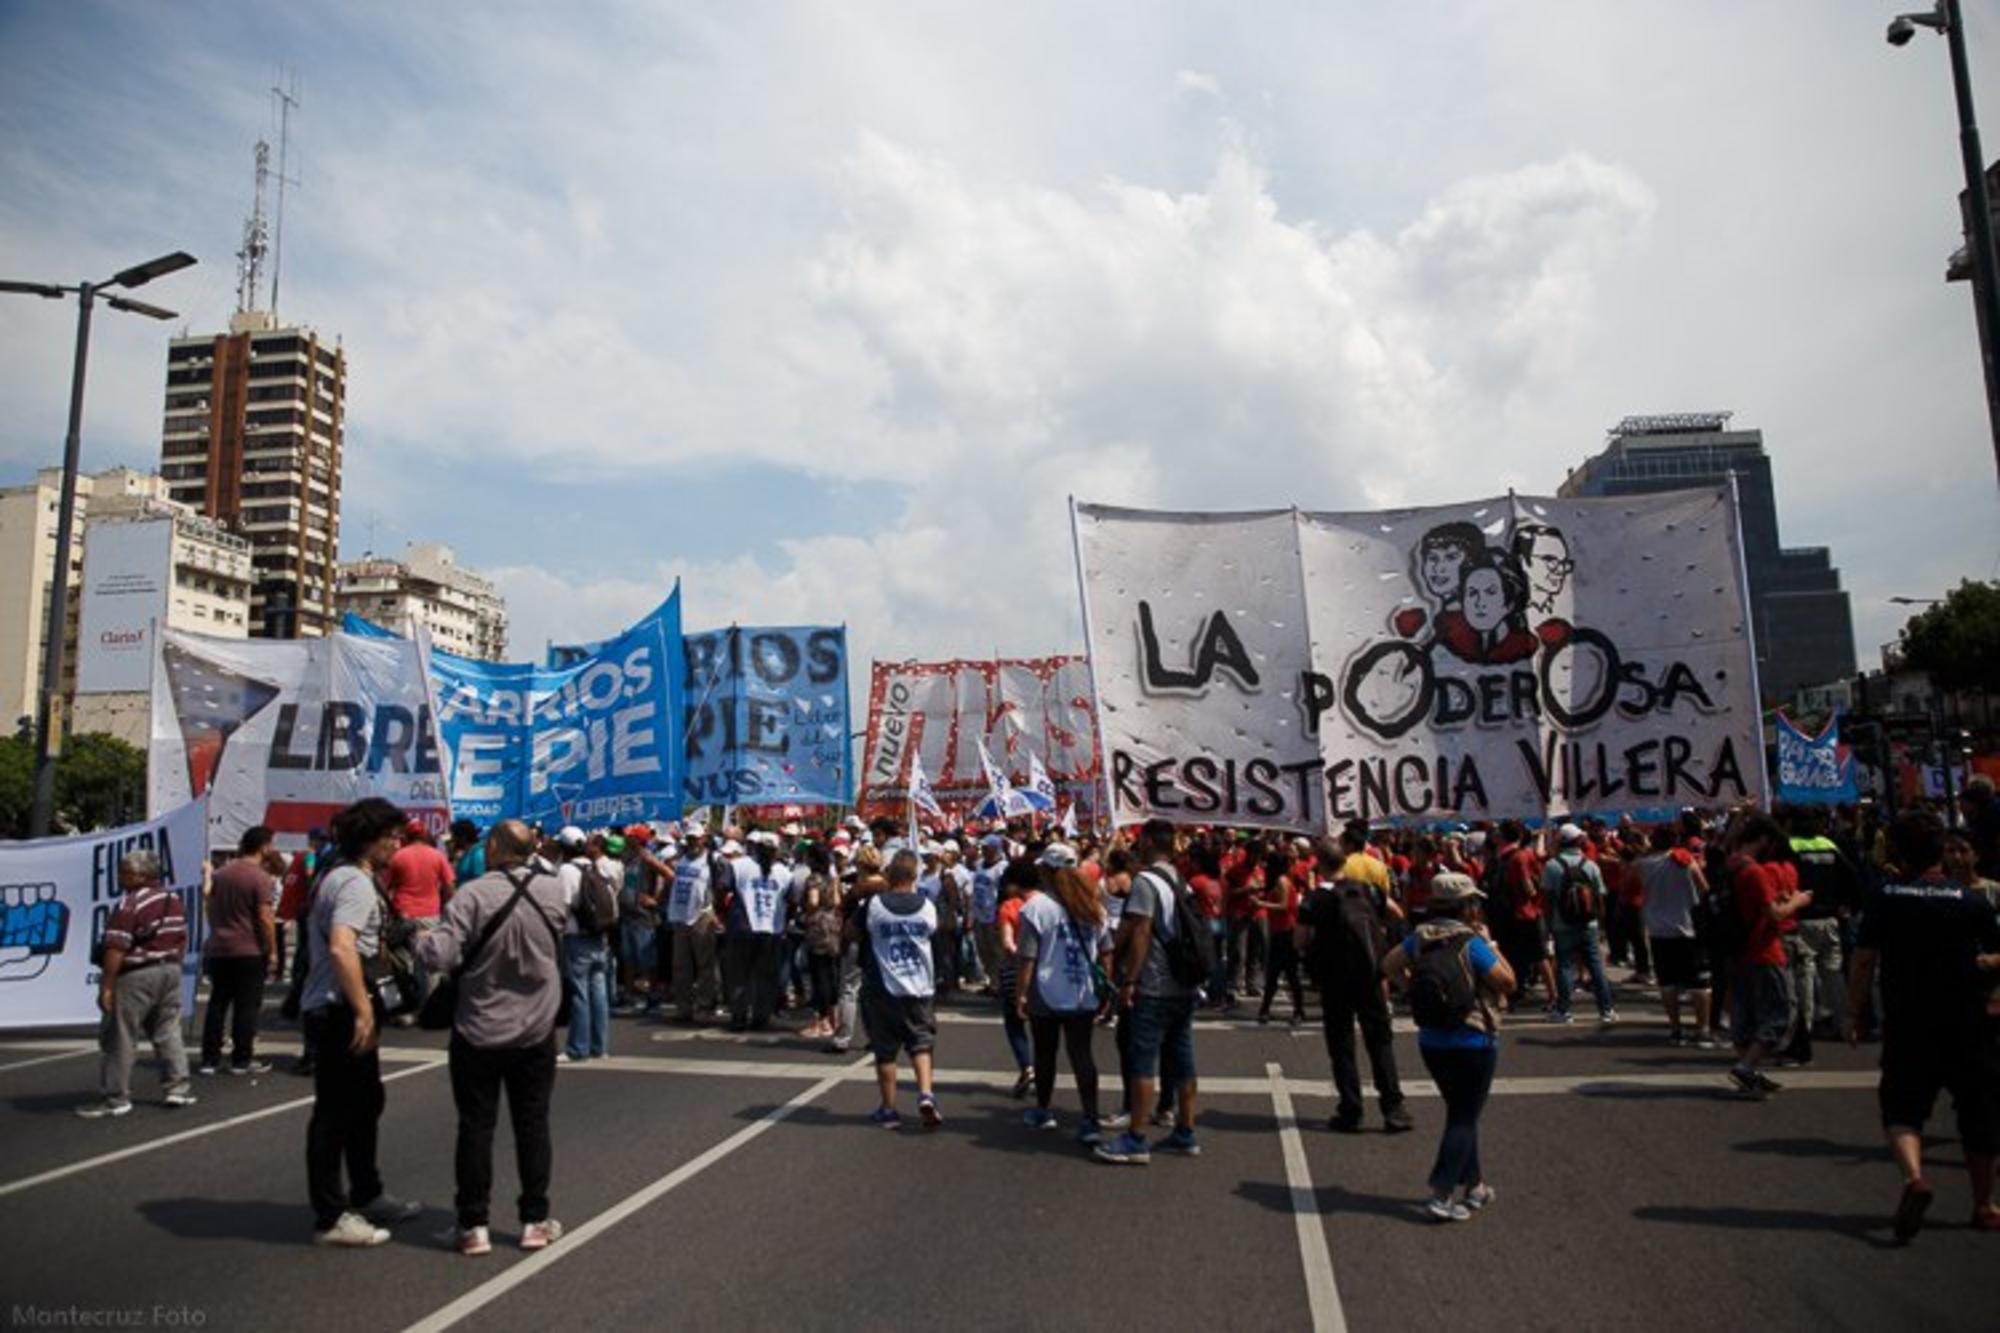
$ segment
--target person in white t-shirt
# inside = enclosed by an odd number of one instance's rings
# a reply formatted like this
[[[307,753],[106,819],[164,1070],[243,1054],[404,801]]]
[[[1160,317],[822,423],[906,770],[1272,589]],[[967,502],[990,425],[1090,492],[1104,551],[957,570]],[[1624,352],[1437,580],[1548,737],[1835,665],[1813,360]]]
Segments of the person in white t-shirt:
[[[777,860],[777,836],[765,830],[748,834],[748,850],[731,862],[734,890],[728,906],[724,943],[732,1031],[767,1029],[777,1001],[779,943],[785,932],[788,891],[791,881],[791,869]]]
[[[931,941],[937,921],[936,907],[915,890],[918,869],[917,856],[905,850],[893,857],[879,893],[864,881],[859,890],[863,897],[850,920],[848,934],[860,945],[862,966],[861,1009],[875,1063],[881,1104],[870,1117],[871,1123],[894,1130],[902,1123],[895,1105],[898,1053],[908,1053],[919,1089],[919,1110],[925,1129],[933,1129],[943,1123],[932,1088],[935,1025]]]
[[[1107,978],[1114,939],[1098,892],[1079,869],[1075,850],[1064,843],[1051,843],[1037,861],[1045,891],[1030,898],[1021,909],[1016,928],[1019,977],[1015,989],[1017,1012],[1028,1022],[1032,1037],[1036,1105],[1023,1114],[1027,1124],[1036,1129],[1056,1129],[1057,1120],[1050,1106],[1055,1085],[1057,1044],[1066,1045],[1085,1116],[1076,1139],[1087,1146],[1099,1143],[1098,1071],[1092,1050],[1093,1028],[1109,1001]]]

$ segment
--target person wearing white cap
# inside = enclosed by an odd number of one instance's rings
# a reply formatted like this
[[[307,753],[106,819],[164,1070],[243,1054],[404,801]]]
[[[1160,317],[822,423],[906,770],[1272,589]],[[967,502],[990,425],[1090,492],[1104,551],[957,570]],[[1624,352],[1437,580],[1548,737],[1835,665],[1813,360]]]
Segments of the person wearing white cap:
[[[612,959],[602,926],[586,931],[579,919],[579,901],[584,897],[587,883],[602,886],[604,894],[616,895],[605,880],[581,827],[564,826],[556,836],[563,858],[556,871],[568,908],[564,921],[564,959],[567,978],[574,997],[566,1047],[558,1056],[560,1062],[569,1063],[608,1056]]]
[[[1050,1106],[1055,1085],[1057,1044],[1066,1046],[1085,1115],[1076,1140],[1087,1146],[1101,1142],[1097,1067],[1092,1050],[1093,1027],[1113,996],[1108,981],[1114,941],[1097,889],[1079,871],[1076,849],[1058,841],[1046,846],[1036,862],[1047,890],[1026,901],[1015,924],[1020,975],[1015,1000],[1017,1014],[1028,1022],[1032,1036],[1036,1105],[1025,1113],[1025,1123],[1036,1129],[1055,1129],[1058,1122]]]
[[[686,831],[668,899],[666,917],[672,932],[673,995],[678,1020],[692,1023],[698,1010],[704,1019],[714,1012],[717,1000],[716,961],[717,921],[714,908],[718,893],[725,892],[731,878],[727,863],[709,849],[706,828],[691,824]]]
[[[1585,855],[1586,834],[1576,823],[1564,823],[1558,830],[1559,852],[1543,868],[1542,893],[1552,912],[1556,983],[1555,1023],[1571,1022],[1574,958],[1581,949],[1598,1006],[1600,1023],[1607,1026],[1617,1021],[1613,992],[1603,967],[1599,912],[1605,900],[1605,886],[1599,867]]]
[[[790,868],[777,862],[778,836],[765,830],[748,834],[749,854],[737,857],[731,866],[735,890],[728,905],[724,939],[725,969],[731,1031],[766,1029],[776,1004],[778,972],[778,942],[784,935],[787,892],[791,878]]]
[[[1484,1179],[1477,1126],[1497,1068],[1500,1006],[1515,984],[1514,973],[1494,945],[1480,909],[1485,898],[1468,875],[1442,871],[1433,879],[1428,920],[1385,956],[1382,971],[1391,983],[1407,990],[1418,1033],[1419,1050],[1446,1106],[1446,1122],[1429,1181],[1431,1196],[1424,1209],[1434,1221],[1464,1221],[1491,1202],[1495,1193]]]

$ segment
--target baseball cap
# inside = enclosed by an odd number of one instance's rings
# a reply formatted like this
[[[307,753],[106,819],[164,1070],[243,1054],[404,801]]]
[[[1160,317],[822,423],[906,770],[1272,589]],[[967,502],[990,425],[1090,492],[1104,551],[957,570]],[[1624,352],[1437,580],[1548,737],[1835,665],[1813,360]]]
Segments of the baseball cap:
[[[1432,877],[1431,900],[1440,903],[1458,902],[1468,899],[1484,899],[1486,896],[1469,876],[1455,872],[1441,872]]]
[[[1585,834],[1582,828],[1573,823],[1565,823],[1558,829],[1558,839],[1565,844],[1582,842],[1585,838]]]
[[[743,847],[733,838],[724,840],[719,850],[724,856],[732,856],[742,854]]]
[[[580,827],[572,825],[566,825],[558,832],[557,841],[565,846],[581,846],[587,842],[587,836]]]
[[[621,855],[626,848],[626,840],[624,836],[617,834],[610,834],[605,839],[605,849],[608,854],[614,856]]]
[[[1044,848],[1037,860],[1039,866],[1053,869],[1066,868],[1075,868],[1078,864],[1078,859],[1075,849],[1066,844],[1053,841]]]

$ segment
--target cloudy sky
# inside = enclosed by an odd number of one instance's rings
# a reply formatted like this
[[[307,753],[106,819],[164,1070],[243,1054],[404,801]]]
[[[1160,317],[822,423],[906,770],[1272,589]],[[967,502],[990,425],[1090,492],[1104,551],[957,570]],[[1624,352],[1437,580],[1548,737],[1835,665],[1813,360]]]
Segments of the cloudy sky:
[[[0,271],[73,282],[176,247],[203,263],[146,291],[202,334],[223,326],[275,68],[296,67],[300,90],[280,314],[344,339],[351,367],[343,553],[443,539],[508,592],[517,653],[617,628],[683,579],[689,624],[847,621],[858,658],[1064,652],[1080,646],[1065,497],[1165,507],[1360,507],[1551,491],[1625,413],[1730,408],[1773,452],[1786,542],[1830,545],[1852,592],[1863,661],[1902,623],[1888,599],[2000,573],[1995,474],[1967,288],[1942,283],[1961,181],[1945,45],[1927,33],[1899,52],[1881,40],[1890,8],[1849,0],[1231,4],[107,4],[0,2]],[[0,305],[0,484],[59,460],[73,310],[14,297]],[[85,464],[157,464],[166,326],[106,312],[92,342]],[[2000,20],[1973,5],[1973,72],[2000,144]]]

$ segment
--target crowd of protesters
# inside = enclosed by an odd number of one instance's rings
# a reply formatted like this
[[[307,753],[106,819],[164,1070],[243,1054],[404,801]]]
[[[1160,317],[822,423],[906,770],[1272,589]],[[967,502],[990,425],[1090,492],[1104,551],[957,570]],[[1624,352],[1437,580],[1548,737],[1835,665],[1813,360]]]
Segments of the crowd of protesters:
[[[1934,1198],[1919,1147],[1939,1092],[1952,1093],[1979,1229],[2000,1230],[1993,1194],[2000,1101],[2000,804],[1978,779],[1949,826],[1931,811],[1884,818],[1871,808],[1690,811],[1660,824],[1571,822],[1386,830],[1351,822],[1331,839],[1151,822],[1104,841],[1017,819],[915,831],[891,819],[816,828],[639,824],[617,829],[452,826],[447,847],[380,799],[348,807],[287,865],[257,828],[212,879],[205,963],[211,986],[198,1073],[219,1073],[228,1018],[231,1074],[268,1071],[254,1051],[262,983],[285,974],[281,928],[296,931],[285,1009],[303,1028],[302,1071],[316,1080],[306,1174],[320,1242],[372,1246],[418,1207],[387,1193],[375,1165],[375,1128],[384,1100],[377,1048],[383,1023],[448,1027],[457,1137],[457,1249],[486,1254],[493,1136],[503,1091],[515,1134],[522,1247],[551,1244],[549,1108],[559,1064],[607,1058],[616,1014],[795,1034],[830,1051],[869,1050],[880,1090],[872,1124],[899,1129],[898,1060],[911,1062],[924,1129],[944,1123],[933,1079],[937,998],[965,991],[997,1006],[1027,1130],[1057,1130],[1056,1061],[1065,1058],[1077,1085],[1076,1141],[1109,1165],[1199,1153],[1195,1021],[1204,1010],[1270,1022],[1281,993],[1297,1026],[1315,994],[1337,1095],[1331,1130],[1362,1133],[1361,1039],[1385,1133],[1413,1130],[1392,1040],[1394,1006],[1406,1006],[1445,1115],[1424,1209],[1439,1222],[1465,1221],[1494,1200],[1478,1141],[1507,1018],[1568,1025],[1581,988],[1604,1026],[1621,1018],[1609,965],[1658,987],[1669,1044],[1717,1052],[1717,1076],[1745,1100],[1765,1100],[1783,1088],[1769,1070],[1811,1065],[1817,1040],[1881,1041],[1881,1120],[1904,1182],[1893,1226],[1907,1240]],[[85,1115],[124,1115],[137,1041],[150,1035],[163,1054],[169,1106],[194,1101],[179,1035],[178,965],[186,924],[142,852],[120,867],[126,894],[106,933],[103,1097]]]

